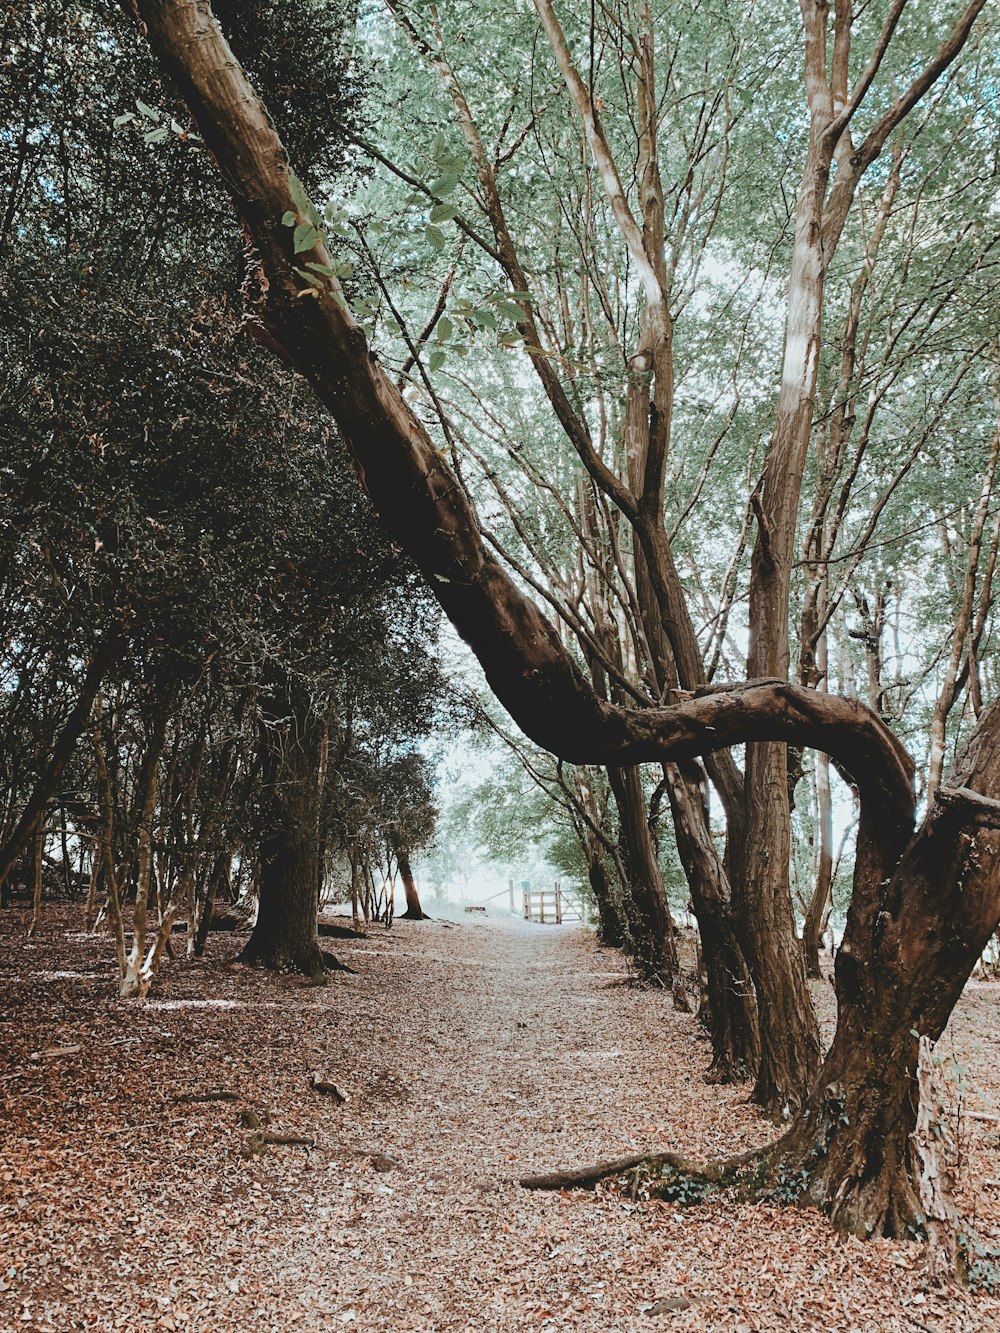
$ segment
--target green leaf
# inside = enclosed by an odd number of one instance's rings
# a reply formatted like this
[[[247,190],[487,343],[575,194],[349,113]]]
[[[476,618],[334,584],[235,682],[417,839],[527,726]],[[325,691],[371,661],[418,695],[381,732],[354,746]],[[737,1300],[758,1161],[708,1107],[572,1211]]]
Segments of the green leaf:
[[[456,188],[460,181],[460,175],[457,173],[445,173],[432,182],[429,188],[432,195],[443,198],[452,192]]]
[[[161,117],[158,111],[142,101],[141,99],[136,98],[135,104],[142,116],[155,123],[159,123]]]
[[[428,367],[431,372],[438,370],[443,364],[446,358],[446,354],[444,349],[436,348],[430,352],[428,360]]]
[[[146,132],[143,137],[146,144],[152,144],[159,143],[165,140],[168,134],[167,127],[160,127]]]
[[[306,282],[317,291],[322,291],[325,285],[322,278],[318,274],[308,271],[308,269],[296,267],[294,271]]]
[[[452,321],[447,315],[443,315],[438,322],[435,333],[437,341],[442,342],[447,342],[452,335],[454,326]]]
[[[437,223],[451,221],[456,215],[457,210],[453,206],[446,204],[438,204],[433,207],[430,212],[430,222]]]
[[[114,128],[118,128],[135,120],[135,113],[131,112],[127,112],[114,118],[112,123]]]
[[[284,213],[281,220],[283,225],[287,227],[296,227],[298,220],[298,216],[296,213],[289,210]]]
[[[314,246],[318,238],[317,229],[310,223],[301,223],[296,226],[293,236],[294,253],[297,254],[310,249]]]
[[[497,302],[496,307],[498,314],[502,317],[514,323],[518,323],[524,320],[525,316],[523,311],[518,305],[511,301],[505,299]]]
[[[443,133],[437,132],[434,137],[431,148],[431,155],[435,161],[439,160],[444,149],[445,142]]]
[[[333,276],[337,270],[333,265],[326,263],[319,263],[312,261],[308,261],[305,265],[306,269],[328,276]]]
[[[486,309],[480,309],[472,312],[471,317],[474,323],[480,327],[495,330],[497,326],[497,322],[493,312]]]
[[[295,174],[291,173],[289,177],[289,192],[296,207],[301,215],[305,216],[311,207],[309,198],[301,182]]]
[[[424,239],[434,250],[439,251],[443,249],[446,243],[445,236],[439,227],[433,225],[429,225],[425,228],[424,235]]]

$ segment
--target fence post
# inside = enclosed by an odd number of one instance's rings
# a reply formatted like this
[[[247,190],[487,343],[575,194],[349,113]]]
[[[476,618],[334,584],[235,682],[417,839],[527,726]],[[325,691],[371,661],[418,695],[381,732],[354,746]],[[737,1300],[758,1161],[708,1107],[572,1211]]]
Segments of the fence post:
[[[562,925],[562,906],[560,882],[556,881],[555,886],[556,924]]]
[[[511,913],[513,913],[515,909],[514,890],[513,880],[512,878],[508,880],[509,898],[509,905]]]

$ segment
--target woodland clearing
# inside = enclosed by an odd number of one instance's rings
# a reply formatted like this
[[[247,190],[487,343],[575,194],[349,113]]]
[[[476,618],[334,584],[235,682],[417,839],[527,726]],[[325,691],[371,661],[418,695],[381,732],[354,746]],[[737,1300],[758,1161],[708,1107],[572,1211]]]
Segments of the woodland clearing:
[[[488,916],[373,927],[364,938],[336,942],[338,957],[355,969],[319,987],[235,963],[242,936],[215,937],[208,959],[168,966],[150,999],[126,1005],[115,997],[115,963],[106,939],[84,933],[79,908],[52,907],[35,939],[22,939],[27,913],[0,913],[0,1254],[0,1328],[56,1333],[72,1329],[365,1330],[689,1330],[986,1333],[1000,1326],[1000,1299],[986,1292],[928,1287],[919,1243],[840,1239],[818,1212],[720,1199],[696,1206],[635,1202],[612,1192],[536,1193],[520,1188],[518,1176],[648,1149],[673,1149],[705,1159],[765,1143],[774,1129],[747,1101],[748,1086],[706,1084],[709,1047],[695,1018],[675,1012],[666,993],[632,987],[622,955],[598,948],[590,932]],[[996,1148],[1000,1097],[995,987],[971,983],[937,1049],[966,1068],[960,1129],[962,1205],[985,1244],[1000,1239]],[[254,1134],[301,1135],[315,1146],[275,1145],[253,1156]],[[343,1089],[345,1104],[309,1088],[314,1073]],[[828,1034],[832,1021],[832,987],[814,983]],[[182,1100],[223,1091],[236,1099]]]

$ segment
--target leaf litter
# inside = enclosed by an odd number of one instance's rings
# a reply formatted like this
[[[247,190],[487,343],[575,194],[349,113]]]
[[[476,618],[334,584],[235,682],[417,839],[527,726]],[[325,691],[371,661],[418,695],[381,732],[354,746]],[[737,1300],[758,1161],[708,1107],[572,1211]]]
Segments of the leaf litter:
[[[611,1192],[528,1193],[516,1178],[653,1148],[706,1158],[757,1147],[776,1132],[747,1102],[748,1087],[707,1085],[708,1046],[695,1017],[674,1013],[668,994],[626,986],[627,963],[583,931],[478,915],[459,922],[397,922],[337,949],[356,970],[317,988],[236,964],[240,938],[213,936],[204,961],[170,963],[148,1002],[119,1002],[107,940],[83,933],[78,909],[59,906],[33,940],[24,941],[24,913],[0,911],[0,1330],[73,1330],[385,1330],[576,1330],[586,1333],[671,1329],[724,1333],[904,1333],[990,1333],[1000,1327],[1000,1300],[989,1292],[928,1286],[919,1243],[840,1239],[815,1211],[715,1199],[697,1206],[635,1202]],[[954,1105],[986,1118],[1000,1110],[996,987],[970,985],[940,1046]],[[986,1246],[1000,1242],[997,1122],[965,1114],[958,1119],[962,1205]],[[827,1029],[832,1017],[832,988],[817,982],[816,994]]]

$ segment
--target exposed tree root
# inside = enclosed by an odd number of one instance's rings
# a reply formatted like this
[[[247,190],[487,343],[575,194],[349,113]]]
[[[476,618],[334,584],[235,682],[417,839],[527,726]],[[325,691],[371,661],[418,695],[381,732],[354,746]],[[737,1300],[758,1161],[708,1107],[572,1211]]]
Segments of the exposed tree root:
[[[637,1178],[641,1178],[648,1194],[669,1197],[661,1192],[672,1184],[683,1181],[706,1190],[726,1187],[735,1182],[734,1172],[737,1164],[745,1164],[747,1157],[735,1159],[728,1163],[702,1165],[675,1153],[663,1152],[644,1154],[601,1162],[590,1166],[545,1174],[522,1177],[519,1182],[525,1189],[552,1190],[577,1188],[592,1189],[601,1181],[617,1179],[631,1192],[635,1192]]]
[[[339,960],[332,952],[322,949],[317,945],[313,948],[291,951],[270,948],[265,952],[253,945],[252,939],[239,956],[239,962],[277,972],[297,974],[307,977],[314,985],[323,985],[330,972],[345,972],[356,975],[356,970]]]
[[[354,941],[365,937],[364,931],[356,929],[352,926],[344,926],[334,923],[319,921],[317,925],[318,935],[322,937],[330,937]]]
[[[241,1151],[241,1155],[247,1159],[264,1155],[270,1145],[282,1146],[303,1146],[310,1150],[315,1147],[315,1140],[305,1136],[286,1134],[265,1130],[258,1130],[252,1134]]]
[[[242,1095],[234,1091],[223,1089],[215,1089],[199,1093],[192,1092],[175,1095],[171,1100],[180,1103],[202,1103],[218,1101],[227,1102],[234,1102],[242,1100]]]
[[[588,1166],[521,1178],[521,1187],[540,1190],[591,1189],[603,1181],[615,1182],[620,1191],[632,1197],[658,1198],[682,1204],[698,1204],[713,1194],[728,1190],[743,1201],[769,1200],[791,1205],[819,1207],[839,1230],[865,1237],[875,1234],[911,1238],[921,1232],[921,1214],[910,1179],[903,1173],[894,1174],[891,1181],[882,1176],[869,1181],[851,1180],[852,1189],[838,1188],[822,1168],[823,1153],[805,1152],[789,1134],[771,1145],[717,1162],[700,1163],[672,1152],[649,1153],[601,1162]]]

